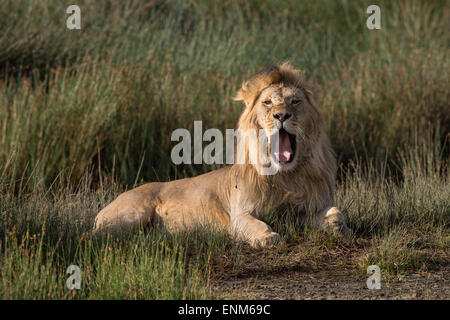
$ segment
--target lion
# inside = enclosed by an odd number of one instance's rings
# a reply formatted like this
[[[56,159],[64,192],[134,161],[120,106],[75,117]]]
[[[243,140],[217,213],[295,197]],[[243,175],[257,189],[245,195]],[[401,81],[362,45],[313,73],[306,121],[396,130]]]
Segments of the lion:
[[[244,102],[245,108],[238,122],[238,130],[262,130],[266,132],[277,132],[278,141],[268,141],[268,145],[275,148],[275,152],[270,153],[270,162],[276,169],[275,174],[262,174],[261,169],[268,164],[261,161],[238,163],[194,177],[167,182],[155,182],[146,184],[124,193],[98,213],[95,219],[94,232],[138,225],[151,225],[164,228],[170,231],[187,229],[201,223],[208,222],[225,229],[254,247],[264,247],[273,245],[280,241],[280,235],[261,219],[274,210],[281,208],[290,208],[303,217],[309,211],[313,222],[324,229],[344,235],[350,234],[343,214],[333,204],[333,197],[337,168],[335,156],[328,138],[324,130],[324,118],[318,107],[320,91],[318,87],[303,79],[301,72],[287,63],[269,67],[257,73],[249,80],[243,83],[234,100]],[[238,144],[237,152],[244,152],[247,160],[253,144],[247,142]]]

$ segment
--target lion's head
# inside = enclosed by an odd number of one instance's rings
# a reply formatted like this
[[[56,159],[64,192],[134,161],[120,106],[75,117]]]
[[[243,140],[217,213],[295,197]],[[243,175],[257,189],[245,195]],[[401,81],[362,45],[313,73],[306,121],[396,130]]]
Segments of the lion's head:
[[[323,133],[323,117],[316,104],[318,99],[319,89],[302,79],[301,73],[286,62],[279,66],[272,66],[257,73],[248,81],[244,83],[234,99],[245,101],[246,107],[239,121],[239,129],[244,130],[254,129],[258,130],[263,129],[268,135],[278,137],[268,142],[274,146],[270,158],[272,163],[276,166],[278,172],[288,172],[296,169],[303,157],[309,156],[312,149],[319,141]]]

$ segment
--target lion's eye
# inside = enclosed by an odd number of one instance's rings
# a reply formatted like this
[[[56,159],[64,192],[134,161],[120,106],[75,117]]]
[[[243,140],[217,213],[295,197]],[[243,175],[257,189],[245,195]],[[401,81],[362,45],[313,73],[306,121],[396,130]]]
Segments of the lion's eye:
[[[272,101],[271,100],[266,100],[262,102],[266,105],[268,105],[272,104]]]
[[[300,100],[292,100],[292,102],[290,102],[294,105],[296,105],[300,103],[302,101]]]

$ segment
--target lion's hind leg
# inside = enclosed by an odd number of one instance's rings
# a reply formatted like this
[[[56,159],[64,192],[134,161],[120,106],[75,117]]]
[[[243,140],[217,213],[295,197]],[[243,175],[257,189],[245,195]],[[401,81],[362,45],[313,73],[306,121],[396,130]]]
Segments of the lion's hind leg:
[[[120,233],[122,232],[140,228],[150,224],[155,212],[155,207],[150,203],[142,199],[138,194],[134,194],[132,190],[121,195],[115,200],[98,213],[95,219],[93,234],[94,234],[100,231],[104,231],[110,233]]]

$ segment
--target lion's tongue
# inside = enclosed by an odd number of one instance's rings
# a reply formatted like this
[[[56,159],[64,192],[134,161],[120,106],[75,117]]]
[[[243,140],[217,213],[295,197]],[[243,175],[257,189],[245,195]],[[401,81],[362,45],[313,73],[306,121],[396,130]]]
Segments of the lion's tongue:
[[[293,153],[290,142],[289,135],[285,130],[281,129],[279,132],[278,152],[274,152],[276,157],[279,162],[288,162],[290,159]]]

